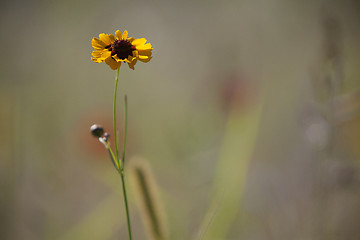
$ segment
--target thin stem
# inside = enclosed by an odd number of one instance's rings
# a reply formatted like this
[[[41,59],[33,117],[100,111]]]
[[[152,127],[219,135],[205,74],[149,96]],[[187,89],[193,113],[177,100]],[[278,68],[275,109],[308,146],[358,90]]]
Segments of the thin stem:
[[[116,158],[111,148],[109,143],[106,141],[108,140],[101,137],[98,138],[98,139],[105,147],[108,151],[110,158],[115,168],[119,173],[120,169],[120,166],[119,166],[117,161],[115,161]]]
[[[130,217],[128,203],[127,198],[126,187],[125,182],[124,173],[123,169],[119,172],[121,177],[122,183],[123,195],[124,199],[124,203],[126,212],[127,222],[129,236],[129,240],[132,240],[132,235],[131,228]]]
[[[124,165],[126,152],[127,136],[127,124],[128,112],[128,108],[127,97],[125,94],[124,102],[125,106],[124,111],[124,119],[125,117],[124,124],[124,142],[123,147],[122,164],[123,168],[125,167],[125,163]]]
[[[127,123],[127,98],[125,95],[125,125],[124,142],[124,146],[121,164],[120,161],[119,155],[118,140],[116,124],[116,106],[117,88],[119,76],[119,67],[117,70],[115,82],[114,99],[114,104],[113,102],[114,110],[113,108],[114,114],[114,135],[116,159],[118,168],[117,170],[121,177],[123,194],[125,208],[126,212],[127,224],[128,228],[129,240],[132,240],[132,234],[131,230],[130,217],[128,203],[126,189],[124,173],[124,162],[126,149]],[[112,152],[110,146],[108,149],[111,156],[112,157],[114,157],[114,154]]]
[[[115,168],[118,172],[120,171],[120,167],[116,161],[115,163],[115,157],[113,152],[111,148],[110,147],[109,145],[107,148],[107,149],[113,164]]]
[[[113,152],[111,148],[110,147],[109,145],[107,149],[108,151],[110,156],[114,165],[115,165],[115,168],[119,171],[120,170],[120,166],[117,165],[114,159],[115,159],[114,153]]]
[[[117,90],[119,75],[119,70],[120,68],[117,69],[117,70],[115,82],[114,99],[114,101],[113,106],[114,106],[113,110],[114,120],[113,118],[114,124],[114,133],[115,149],[116,159],[119,167],[121,168],[121,166],[119,161],[119,157],[118,140],[116,124],[116,104]]]

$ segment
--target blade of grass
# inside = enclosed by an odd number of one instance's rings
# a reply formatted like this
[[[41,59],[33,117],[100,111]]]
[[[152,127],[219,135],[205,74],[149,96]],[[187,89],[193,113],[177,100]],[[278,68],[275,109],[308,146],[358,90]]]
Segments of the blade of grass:
[[[206,215],[203,221],[202,230],[205,234],[199,236],[203,239],[211,239],[216,240],[221,239],[225,239],[231,226],[237,215],[241,210],[240,203],[243,196],[250,159],[253,153],[261,116],[262,108],[262,101],[257,106],[245,113],[239,113],[237,108],[230,112],[221,149],[215,180],[212,201],[209,208],[209,214]],[[216,215],[213,220],[209,219],[214,215],[214,209],[218,209]]]

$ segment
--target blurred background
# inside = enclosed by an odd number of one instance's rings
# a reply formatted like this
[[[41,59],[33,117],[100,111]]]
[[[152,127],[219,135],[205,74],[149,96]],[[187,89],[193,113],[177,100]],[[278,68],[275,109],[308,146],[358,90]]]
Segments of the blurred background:
[[[261,1],[163,1],[159,0],[143,1],[27,1],[13,0],[0,2],[1,53],[0,79],[0,239],[13,240],[127,239],[127,230],[121,192],[121,183],[102,145],[88,133],[92,123],[100,124],[112,134],[112,107],[115,72],[105,64],[91,62],[91,39],[101,33],[113,33],[117,30],[128,30],[130,36],[137,38],[145,37],[154,47],[152,60],[148,63],[137,63],[134,71],[123,65],[120,70],[118,109],[119,126],[123,125],[123,96],[127,93],[129,104],[129,116],[127,165],[135,155],[147,160],[152,170],[171,240],[242,240],[313,240],[360,240],[360,89],[360,4],[356,0],[334,1],[287,1],[283,0]],[[129,178],[128,184],[134,239],[149,239]]]

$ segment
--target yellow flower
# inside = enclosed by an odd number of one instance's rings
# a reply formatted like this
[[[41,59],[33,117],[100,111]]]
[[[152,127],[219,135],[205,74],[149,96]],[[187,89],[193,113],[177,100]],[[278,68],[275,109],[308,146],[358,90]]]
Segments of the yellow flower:
[[[114,35],[101,33],[98,38],[92,38],[92,47],[95,49],[92,53],[92,60],[97,63],[104,62],[110,66],[114,70],[120,68],[122,62],[126,62],[130,68],[134,70],[134,66],[137,62],[137,60],[144,62],[148,62],[152,57],[152,46],[150,43],[146,43],[147,40],[144,38],[136,39],[132,37],[128,38],[127,39],[128,33],[126,30],[122,33],[118,29]]]

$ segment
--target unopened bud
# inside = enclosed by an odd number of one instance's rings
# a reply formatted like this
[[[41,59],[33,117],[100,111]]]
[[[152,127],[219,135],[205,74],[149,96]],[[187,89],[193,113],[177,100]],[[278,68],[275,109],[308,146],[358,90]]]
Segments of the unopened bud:
[[[101,125],[94,124],[90,127],[90,131],[93,136],[99,138],[104,134],[104,130],[103,127],[99,126]]]

